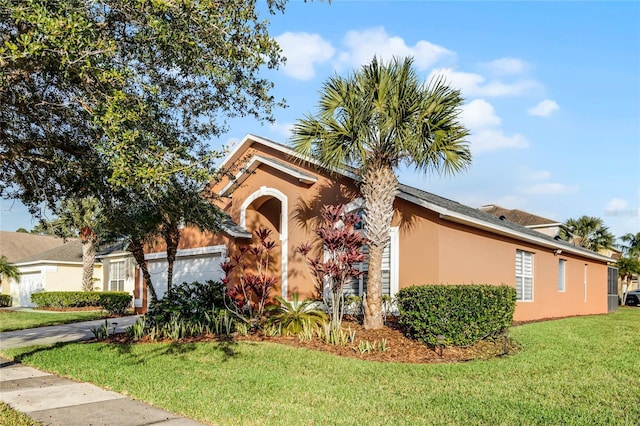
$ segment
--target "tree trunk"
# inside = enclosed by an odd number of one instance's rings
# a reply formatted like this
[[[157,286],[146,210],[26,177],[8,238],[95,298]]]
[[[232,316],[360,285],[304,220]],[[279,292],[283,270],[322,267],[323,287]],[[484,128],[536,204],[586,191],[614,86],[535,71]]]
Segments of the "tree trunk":
[[[151,280],[151,278],[144,255],[144,250],[143,246],[142,241],[138,240],[132,240],[129,244],[128,250],[131,252],[142,272],[145,284],[150,293],[151,297],[151,303],[157,302],[157,294]]]
[[[87,292],[94,291],[94,284],[93,277],[96,253],[97,236],[95,232],[91,231],[82,233],[83,238],[81,239],[82,243],[83,276],[82,277],[82,290]]]
[[[167,292],[171,289],[173,280],[173,269],[179,243],[180,239],[180,231],[177,226],[171,225],[164,225],[162,232],[163,237],[165,240],[167,248],[167,260],[168,264],[167,271]]]
[[[369,329],[378,329],[384,326],[382,311],[382,261],[384,249],[388,239],[394,210],[393,203],[399,182],[392,169],[389,165],[383,164],[381,165],[372,165],[364,174],[361,189],[364,200],[364,227],[369,246],[369,259],[367,285],[367,289],[363,304],[364,308],[364,328]]]

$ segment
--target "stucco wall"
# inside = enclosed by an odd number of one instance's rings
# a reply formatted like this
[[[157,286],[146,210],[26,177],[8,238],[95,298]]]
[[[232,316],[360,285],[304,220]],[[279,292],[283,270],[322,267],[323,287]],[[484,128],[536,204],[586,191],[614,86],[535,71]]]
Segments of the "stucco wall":
[[[399,227],[399,288],[423,284],[506,284],[515,287],[515,254],[518,249],[534,253],[534,300],[530,302],[518,302],[515,317],[517,321],[564,316],[607,313],[607,265],[603,262],[590,261],[579,256],[555,255],[554,250],[441,219],[438,214],[402,199],[396,199],[393,226]],[[314,233],[321,206],[325,204],[347,203],[359,197],[355,183],[345,176],[330,176],[311,166],[291,162],[290,165],[318,178],[316,183],[306,184],[283,172],[262,164],[234,191],[232,197],[219,199],[220,206],[238,223],[242,222],[241,211],[244,201],[262,188],[274,188],[285,196],[287,207],[284,212],[278,212],[279,202],[270,202],[262,213],[260,209],[266,199],[259,198],[246,209],[246,227],[251,232],[264,223],[275,230],[278,226],[274,222],[279,213],[283,213],[287,220],[287,264],[288,297],[297,291],[302,298],[313,295],[314,287],[308,275],[304,259],[294,249],[304,242],[318,243]],[[181,247],[199,247],[223,243],[228,246],[230,256],[235,253],[236,240],[222,235],[203,234],[191,229],[184,229]],[[284,161],[290,160],[282,152],[257,144],[244,153],[237,153],[236,158],[248,161],[254,153]],[[558,258],[566,258],[566,291],[558,292]],[[587,297],[584,301],[584,264],[587,264]],[[229,181],[225,178],[214,187],[214,192],[224,188]]]

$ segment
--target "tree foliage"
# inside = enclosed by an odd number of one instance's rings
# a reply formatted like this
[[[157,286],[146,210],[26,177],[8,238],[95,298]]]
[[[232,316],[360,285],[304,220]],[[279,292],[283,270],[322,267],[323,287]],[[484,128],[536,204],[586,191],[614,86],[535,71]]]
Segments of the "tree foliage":
[[[360,189],[364,199],[364,226],[369,244],[369,270],[365,308],[365,328],[379,328],[383,326],[382,307],[382,254],[389,234],[393,212],[393,204],[398,185],[395,169],[401,164],[412,166],[419,170],[446,173],[459,173],[471,163],[471,154],[465,139],[469,132],[458,119],[463,99],[459,91],[452,89],[439,77],[424,85],[413,68],[413,58],[395,59],[386,65],[374,57],[372,62],[347,77],[333,76],[324,83],[317,114],[298,120],[293,129],[293,144],[295,149],[305,157],[318,160],[329,169],[339,168],[346,164],[354,167],[360,172],[361,185]]]
[[[70,195],[82,197],[103,192],[105,184],[150,191],[166,183],[175,172],[187,173],[201,181],[206,181],[215,159],[207,150],[206,142],[225,131],[227,117],[251,115],[261,120],[272,120],[271,109],[279,103],[269,94],[273,84],[259,77],[259,69],[277,67],[282,60],[278,45],[267,33],[267,22],[258,18],[255,1],[233,0],[221,2],[210,0],[171,1],[75,0],[45,2],[38,0],[0,0],[0,166],[0,195],[18,197],[31,207],[44,200],[53,206],[56,200]],[[285,0],[268,0],[270,12],[283,11]]]
[[[602,249],[613,248],[615,237],[600,218],[583,215],[576,219],[568,219],[560,230],[560,236],[563,240],[577,244],[589,250],[596,252]]]
[[[628,233],[619,238],[623,242],[619,246],[623,253],[628,256],[636,259],[640,257],[640,232],[635,233],[637,234]]]

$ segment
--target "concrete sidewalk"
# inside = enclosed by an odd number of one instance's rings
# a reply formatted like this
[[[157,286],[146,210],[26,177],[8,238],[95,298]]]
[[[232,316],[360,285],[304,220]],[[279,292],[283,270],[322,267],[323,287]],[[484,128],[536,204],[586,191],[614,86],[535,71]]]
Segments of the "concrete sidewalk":
[[[141,402],[137,401],[115,392],[105,390],[88,383],[79,383],[17,363],[0,358],[0,400],[44,425],[75,426],[99,425],[130,426],[157,425],[180,426],[202,425],[202,424]]]
[[[0,400],[44,425],[74,426],[97,425],[129,426],[156,425],[202,425],[202,424],[116,393],[102,389],[92,384],[76,382],[11,361],[0,358]],[[5,349],[36,345],[46,345],[62,342],[72,342],[92,339],[94,336],[90,329],[104,325],[105,319],[0,333],[0,349]],[[110,330],[120,333],[136,321],[137,315],[108,319]]]

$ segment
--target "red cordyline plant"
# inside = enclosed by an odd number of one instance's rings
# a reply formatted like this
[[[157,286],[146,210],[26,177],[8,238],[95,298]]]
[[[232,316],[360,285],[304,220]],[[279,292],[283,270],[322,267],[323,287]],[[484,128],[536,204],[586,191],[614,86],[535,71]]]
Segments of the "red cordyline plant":
[[[311,256],[312,246],[308,243],[300,246],[295,250],[306,258],[309,271],[314,280],[318,293],[322,298],[330,317],[330,326],[335,330],[340,328],[344,310],[344,286],[352,280],[361,276],[363,272],[356,268],[356,265],[364,261],[365,257],[361,249],[366,244],[366,240],[362,234],[355,229],[360,222],[360,217],[355,213],[345,213],[343,205],[325,205],[321,211],[321,223],[316,232],[323,245],[323,253],[316,257]]]
[[[271,253],[277,245],[270,237],[272,231],[262,227],[254,232],[259,241],[251,246],[243,246],[239,248],[239,253],[233,256],[227,261],[221,263],[221,267],[226,274],[222,281],[226,286],[227,290],[228,309],[238,317],[252,326],[256,326],[263,321],[264,309],[270,293],[276,283],[276,278],[270,275],[269,266],[271,259]],[[235,271],[235,279],[232,279],[231,271]],[[250,264],[256,267],[250,270]]]

